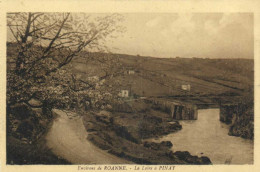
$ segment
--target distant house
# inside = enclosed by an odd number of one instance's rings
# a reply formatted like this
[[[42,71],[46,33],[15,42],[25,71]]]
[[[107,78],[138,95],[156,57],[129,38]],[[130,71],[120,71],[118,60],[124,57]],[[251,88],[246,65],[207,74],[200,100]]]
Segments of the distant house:
[[[133,70],[128,70],[128,72],[126,73],[130,74],[128,75],[135,74],[135,71]]]
[[[129,97],[129,90],[122,90],[119,92],[119,96],[122,97]]]
[[[127,67],[123,70],[125,70],[124,73],[125,74],[126,74],[130,75],[135,74],[135,69],[132,68],[134,67]]]
[[[190,84],[183,84],[182,86],[181,84],[181,89],[186,91],[190,91],[191,87]]]

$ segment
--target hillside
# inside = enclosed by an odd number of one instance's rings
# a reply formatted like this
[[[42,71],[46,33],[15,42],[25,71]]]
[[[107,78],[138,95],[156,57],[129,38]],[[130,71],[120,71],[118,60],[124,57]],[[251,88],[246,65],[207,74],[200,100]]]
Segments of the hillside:
[[[77,77],[86,80],[90,77],[97,76],[101,78],[105,76],[107,72],[113,76],[106,78],[107,89],[114,94],[118,94],[120,90],[124,89],[129,90],[131,95],[149,97],[158,97],[170,99],[177,99],[181,101],[192,102],[198,105],[222,103],[227,103],[225,104],[241,102],[245,97],[247,101],[253,101],[254,79],[254,59],[220,59],[186,58],[163,58],[136,56],[121,54],[114,54],[81,52],[72,62],[69,67]],[[8,45],[7,54],[8,70],[12,64],[13,66],[12,60],[16,55],[16,45],[9,43]],[[181,88],[181,86],[187,84],[191,87],[190,91],[186,91]],[[128,74],[127,71],[134,71],[134,74]]]
[[[240,101],[241,97],[253,98],[254,68],[254,61],[247,59],[213,59],[191,58],[160,58],[148,57],[134,56],[119,54],[83,53],[73,61],[73,71],[83,79],[89,76],[97,76],[101,77],[105,74],[100,68],[100,58],[102,59],[107,55],[110,59],[117,58],[120,65],[111,64],[114,68],[116,65],[116,71],[120,71],[122,74],[107,79],[107,83],[119,92],[122,89],[126,89],[130,91],[132,95],[135,95],[149,97],[157,97],[172,98],[187,101],[194,101],[198,104],[209,104],[221,101],[224,103],[232,103],[238,101]],[[189,84],[191,87],[190,91],[186,91],[180,88],[184,84]],[[126,74],[130,70],[135,72],[132,74]],[[92,61],[85,61],[85,59],[89,59],[91,57]]]

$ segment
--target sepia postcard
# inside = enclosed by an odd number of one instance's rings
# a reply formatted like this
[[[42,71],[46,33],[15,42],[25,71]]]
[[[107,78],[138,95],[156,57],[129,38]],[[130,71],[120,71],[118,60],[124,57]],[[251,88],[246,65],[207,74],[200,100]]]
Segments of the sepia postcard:
[[[222,0],[188,1],[134,1],[53,0],[32,1],[28,0],[11,0],[9,1],[0,1],[1,37],[0,47],[1,51],[1,77],[0,156],[0,170],[4,172],[19,171],[147,171],[259,171],[259,98],[258,94],[259,80],[259,34],[260,3],[256,1],[226,1]]]

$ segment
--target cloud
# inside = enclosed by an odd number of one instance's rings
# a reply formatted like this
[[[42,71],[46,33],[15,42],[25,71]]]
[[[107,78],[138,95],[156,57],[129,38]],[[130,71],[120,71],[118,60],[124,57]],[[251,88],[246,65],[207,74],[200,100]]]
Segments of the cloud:
[[[156,14],[152,13],[151,15],[146,14],[129,15],[127,20],[128,31],[125,35],[131,35],[131,39],[127,39],[127,36],[122,42],[118,39],[118,46],[121,47],[121,53],[136,54],[161,57],[173,57],[177,56],[186,57],[192,57],[196,56],[198,57],[221,58],[253,58],[253,19],[252,14],[246,13],[234,13],[230,14],[214,13],[190,13],[168,14]]]

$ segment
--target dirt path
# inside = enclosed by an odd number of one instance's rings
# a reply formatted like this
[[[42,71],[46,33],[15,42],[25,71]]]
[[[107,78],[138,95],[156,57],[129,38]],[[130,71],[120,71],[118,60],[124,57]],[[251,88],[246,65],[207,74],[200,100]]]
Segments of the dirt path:
[[[124,160],[110,154],[105,151],[98,148],[86,139],[87,137],[87,133],[83,124],[81,117],[71,113],[67,113],[63,111],[55,109],[54,111],[58,116],[54,121],[52,126],[49,132],[46,137],[48,147],[52,149],[55,154],[69,161],[74,164],[128,164],[132,162]]]

